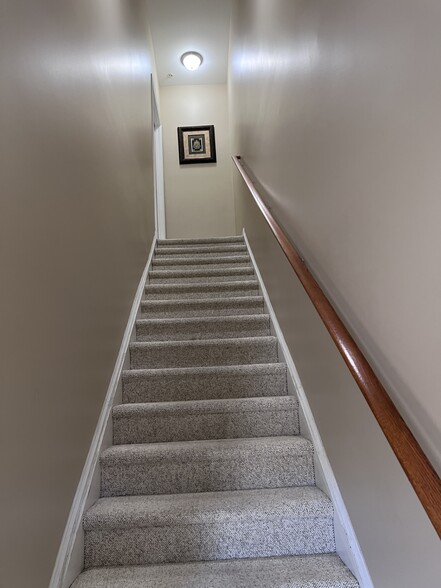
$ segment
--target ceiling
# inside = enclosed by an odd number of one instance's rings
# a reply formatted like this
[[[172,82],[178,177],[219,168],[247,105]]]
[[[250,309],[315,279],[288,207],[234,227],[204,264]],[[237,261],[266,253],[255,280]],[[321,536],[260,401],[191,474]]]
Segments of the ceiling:
[[[226,83],[227,77],[231,4],[231,0],[150,0],[150,22],[159,80],[160,85],[177,85]],[[183,53],[192,50],[201,53],[204,60],[201,66],[197,71],[189,72],[181,65],[180,58]]]

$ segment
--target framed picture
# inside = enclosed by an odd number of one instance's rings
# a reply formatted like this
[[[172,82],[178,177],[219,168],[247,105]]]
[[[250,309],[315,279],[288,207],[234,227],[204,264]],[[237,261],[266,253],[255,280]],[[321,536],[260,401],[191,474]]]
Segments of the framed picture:
[[[178,136],[179,158],[180,164],[216,163],[216,154],[214,125],[207,126],[178,127]]]

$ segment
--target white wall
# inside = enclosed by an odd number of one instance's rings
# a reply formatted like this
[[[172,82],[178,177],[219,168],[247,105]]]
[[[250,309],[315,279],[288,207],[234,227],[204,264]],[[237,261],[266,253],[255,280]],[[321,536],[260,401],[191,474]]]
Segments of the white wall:
[[[228,102],[227,87],[224,83],[216,85],[201,85],[161,87],[161,120],[163,128],[166,218],[167,238],[189,238],[222,236],[235,234],[234,203],[232,188],[232,170],[229,141]],[[215,125],[217,164],[202,164],[180,165],[179,161],[177,137],[177,127],[182,126]]]

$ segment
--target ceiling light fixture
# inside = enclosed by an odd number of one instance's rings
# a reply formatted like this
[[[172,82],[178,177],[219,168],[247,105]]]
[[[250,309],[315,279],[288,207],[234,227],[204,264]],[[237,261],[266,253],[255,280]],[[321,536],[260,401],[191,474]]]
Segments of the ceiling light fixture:
[[[193,51],[184,53],[181,57],[181,61],[183,65],[186,69],[190,71],[194,71],[198,69],[203,62],[203,58],[201,54]]]

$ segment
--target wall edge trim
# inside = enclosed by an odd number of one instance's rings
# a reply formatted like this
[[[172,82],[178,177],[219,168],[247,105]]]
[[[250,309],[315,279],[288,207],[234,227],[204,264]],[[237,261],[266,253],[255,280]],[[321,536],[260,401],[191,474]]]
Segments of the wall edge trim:
[[[293,381],[313,444],[316,457],[321,467],[334,506],[335,512],[346,535],[350,551],[353,556],[357,569],[352,571],[356,576],[361,588],[374,588],[360,545],[357,538],[326,452],[298,372],[278,321],[267,290],[257,264],[244,228],[243,235],[264,299],[273,327],[286,362],[289,375]]]

